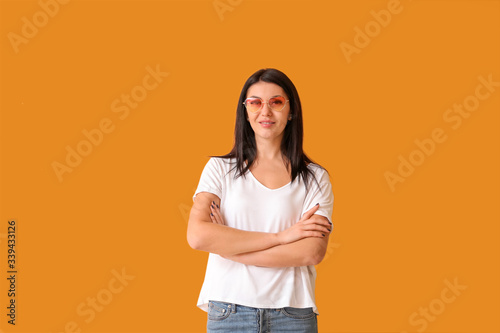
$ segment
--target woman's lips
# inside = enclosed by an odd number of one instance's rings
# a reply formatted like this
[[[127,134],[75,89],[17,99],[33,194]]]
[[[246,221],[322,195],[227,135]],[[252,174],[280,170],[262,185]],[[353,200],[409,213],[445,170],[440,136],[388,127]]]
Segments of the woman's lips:
[[[275,122],[268,121],[264,121],[262,122],[258,122],[260,123],[262,127],[267,128],[268,128],[275,124]]]

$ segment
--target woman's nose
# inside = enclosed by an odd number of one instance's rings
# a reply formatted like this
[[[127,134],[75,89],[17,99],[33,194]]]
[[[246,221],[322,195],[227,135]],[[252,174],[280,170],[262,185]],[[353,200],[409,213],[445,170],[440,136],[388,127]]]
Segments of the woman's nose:
[[[264,102],[262,108],[261,113],[264,115],[268,115],[272,114],[272,111],[270,107],[268,102],[265,103]]]

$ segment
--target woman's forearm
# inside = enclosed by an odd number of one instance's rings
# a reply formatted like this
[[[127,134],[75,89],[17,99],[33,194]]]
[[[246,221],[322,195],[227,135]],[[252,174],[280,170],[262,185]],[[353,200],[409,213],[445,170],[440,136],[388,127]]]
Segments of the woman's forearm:
[[[222,256],[227,259],[249,265],[267,267],[293,267],[315,265],[319,264],[323,259],[327,250],[328,236],[324,238],[307,238],[288,244],[276,246],[268,249],[229,256]]]
[[[222,225],[215,224],[211,222],[204,222],[198,221],[192,222],[188,229],[188,241],[190,245],[194,249],[222,255],[234,255],[242,253],[252,252],[271,248],[280,244],[276,233],[255,232],[245,231]]]
[[[307,245],[306,249],[315,249],[318,247],[313,245],[322,244],[326,235],[330,232],[330,223],[325,217],[313,214],[319,209],[319,205],[314,206],[302,216],[301,220],[288,229],[275,233],[245,231],[226,226],[220,213],[218,196],[208,193],[199,193],[191,210],[188,225],[188,231],[187,235],[189,244],[192,248],[217,254],[227,256],[260,251],[273,248],[279,245],[292,244],[302,239],[313,238],[321,239],[323,241],[316,241],[301,243]],[[318,258],[315,252],[307,251],[314,254],[313,258]]]
[[[210,217],[211,212],[210,207],[214,201],[217,206],[220,204],[220,199],[214,194],[204,192],[198,194],[191,210],[188,223],[187,238],[189,245],[194,249],[224,255],[231,255],[262,250],[270,248],[281,244],[277,234],[273,233],[243,231],[220,224],[213,223]]]

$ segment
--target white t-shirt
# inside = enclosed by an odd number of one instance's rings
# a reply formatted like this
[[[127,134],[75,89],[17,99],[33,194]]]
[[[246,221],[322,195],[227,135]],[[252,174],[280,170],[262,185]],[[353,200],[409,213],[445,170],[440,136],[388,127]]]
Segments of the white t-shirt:
[[[269,189],[259,182],[249,170],[246,175],[235,178],[236,168],[230,171],[235,165],[235,159],[211,158],[205,166],[193,198],[200,192],[207,192],[215,194],[221,199],[220,210],[226,225],[241,230],[276,233],[290,227],[300,219],[304,213],[317,203],[321,204],[316,213],[326,217],[331,221],[333,205],[333,195],[328,173],[317,165],[312,163],[307,166],[314,174],[320,186],[312,179],[308,181],[310,185],[307,195],[303,179],[299,182],[298,176],[293,182],[276,189]],[[314,294],[316,273],[314,266],[274,268],[246,265],[223,258],[210,252],[204,281],[197,304],[202,309],[208,312],[208,301],[212,300],[259,308],[274,308],[291,307],[302,308],[311,307],[317,313]]]

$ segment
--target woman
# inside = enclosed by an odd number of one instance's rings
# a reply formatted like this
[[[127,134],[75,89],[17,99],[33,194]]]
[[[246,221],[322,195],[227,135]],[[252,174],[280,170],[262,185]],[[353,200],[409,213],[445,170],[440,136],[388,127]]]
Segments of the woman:
[[[333,195],[327,171],[311,161],[302,150],[303,130],[301,104],[295,86],[285,74],[275,69],[261,69],[248,78],[242,89],[237,108],[234,146],[229,154],[211,158],[206,165],[193,198],[194,202],[189,218],[187,238],[192,249],[210,252],[205,278],[198,302],[199,307],[208,312],[207,332],[317,332],[317,310],[314,293],[316,273],[314,268],[324,257],[332,224]]]

